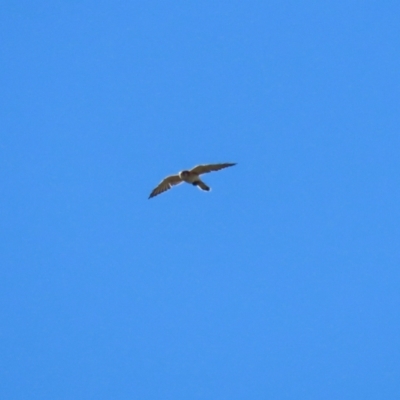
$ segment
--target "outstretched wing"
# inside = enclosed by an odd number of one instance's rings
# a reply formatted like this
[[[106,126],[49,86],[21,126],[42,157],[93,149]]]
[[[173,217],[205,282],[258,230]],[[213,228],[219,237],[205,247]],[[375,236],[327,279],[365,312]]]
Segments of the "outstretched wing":
[[[162,181],[151,193],[149,197],[149,199],[162,193],[168,190],[173,186],[180,184],[182,181],[179,175],[171,175],[173,176],[169,176]]]
[[[218,171],[224,168],[230,167],[236,165],[236,163],[222,163],[218,164],[214,164],[200,165],[194,167],[190,172],[199,175],[206,173],[208,173],[214,171]]]

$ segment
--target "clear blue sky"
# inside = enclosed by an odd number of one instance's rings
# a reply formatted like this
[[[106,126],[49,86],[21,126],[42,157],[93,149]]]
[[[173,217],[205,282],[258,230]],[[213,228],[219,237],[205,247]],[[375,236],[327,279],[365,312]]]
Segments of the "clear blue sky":
[[[391,400],[400,398],[400,33],[400,3],[396,1],[59,1],[3,1],[0,16],[0,180],[0,398],[10,400],[101,399],[240,399]],[[200,163],[237,162],[238,166],[205,176],[213,190],[208,194],[186,184],[148,201],[149,193],[164,176]]]

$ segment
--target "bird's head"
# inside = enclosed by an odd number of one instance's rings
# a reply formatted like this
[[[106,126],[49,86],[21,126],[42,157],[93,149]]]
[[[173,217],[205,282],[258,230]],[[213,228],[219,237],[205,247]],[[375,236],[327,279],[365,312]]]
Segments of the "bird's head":
[[[181,178],[185,178],[189,176],[190,174],[190,172],[186,170],[182,171],[181,171],[179,175],[180,175]]]

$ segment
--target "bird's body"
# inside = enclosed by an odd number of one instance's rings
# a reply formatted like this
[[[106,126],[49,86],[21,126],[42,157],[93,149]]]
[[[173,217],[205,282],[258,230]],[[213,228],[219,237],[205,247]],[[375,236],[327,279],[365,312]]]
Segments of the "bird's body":
[[[210,191],[210,188],[201,180],[200,175],[206,173],[219,170],[228,167],[236,165],[236,163],[224,163],[220,164],[215,164],[199,165],[195,167],[190,170],[184,170],[180,172],[176,175],[169,176],[162,181],[150,194],[149,199],[168,190],[173,186],[177,185],[183,182],[191,184],[198,187],[202,190],[206,191]]]

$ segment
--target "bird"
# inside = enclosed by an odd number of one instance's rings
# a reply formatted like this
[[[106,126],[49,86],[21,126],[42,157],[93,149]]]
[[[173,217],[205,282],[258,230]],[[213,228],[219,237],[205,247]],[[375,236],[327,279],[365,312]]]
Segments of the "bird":
[[[183,182],[189,183],[195,186],[204,191],[211,191],[210,187],[205,184],[200,178],[200,175],[214,171],[218,171],[224,168],[230,167],[236,165],[236,163],[221,163],[217,164],[210,164],[198,165],[194,167],[190,170],[185,170],[181,171],[177,174],[168,176],[160,182],[158,186],[149,194],[149,199],[158,195],[172,188],[173,186],[181,184]]]

